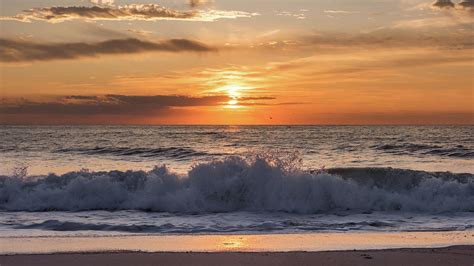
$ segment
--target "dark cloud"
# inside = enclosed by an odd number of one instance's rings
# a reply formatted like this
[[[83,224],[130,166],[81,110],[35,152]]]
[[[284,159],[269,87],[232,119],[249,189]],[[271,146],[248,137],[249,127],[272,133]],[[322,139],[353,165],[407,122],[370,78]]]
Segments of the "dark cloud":
[[[156,96],[139,96],[117,95],[107,95],[106,97],[109,101],[123,105],[153,106],[170,107],[179,107],[202,106],[211,106],[218,105],[224,102],[229,99],[228,96],[213,96],[199,97],[177,96],[164,96],[160,95]]]
[[[453,11],[463,11],[461,10],[473,11],[474,9],[474,0],[464,0],[458,3],[459,4],[455,4],[450,0],[436,0],[438,1],[434,2],[432,6],[439,9],[444,9]]]
[[[274,97],[264,96],[262,97],[241,97],[240,96],[239,101],[251,101],[268,100],[273,100],[277,99]]]
[[[288,102],[270,103],[256,103],[250,102],[244,104],[240,103],[237,105],[246,106],[283,106],[294,105],[311,104],[311,102]]]
[[[112,94],[103,96],[85,95],[78,95],[64,96],[51,101],[42,102],[23,99],[14,101],[5,99],[0,100],[0,114],[7,115],[69,115],[80,116],[103,115],[150,115],[174,108],[185,107],[213,106],[226,105],[231,98],[226,95],[219,95],[198,97],[174,95],[136,96],[126,95],[116,95]],[[276,99],[273,97],[268,97],[245,97],[239,98],[239,105],[249,106],[262,105],[270,105],[264,101]]]
[[[457,22],[454,24],[465,25],[468,31],[472,32],[472,23],[474,23],[474,0],[463,0],[456,4],[448,0],[444,1],[439,0],[433,3],[433,8],[437,9],[442,10],[444,14],[450,17],[452,23]]]
[[[33,20],[45,21],[55,23],[76,19],[93,20],[143,20],[147,21],[166,20],[181,20],[204,21],[213,21],[222,18],[229,18],[250,17],[256,14],[239,11],[224,11],[212,10],[190,11],[181,11],[168,8],[155,4],[131,4],[122,6],[86,6],[52,7],[36,8],[25,10],[21,13],[14,16],[6,17],[0,17],[0,20],[13,20],[25,22],[30,22]]]
[[[465,0],[461,2],[458,5],[464,8],[473,9],[474,9],[474,0]]]
[[[63,99],[68,100],[97,100],[100,98],[97,96],[87,96],[77,95],[73,95],[71,96],[67,96],[63,97]]]
[[[93,43],[84,43],[80,42],[74,43],[45,43],[47,44],[18,40],[4,39],[0,39],[0,62],[18,62],[43,61],[65,59],[73,59],[85,57],[96,57],[101,55],[122,54],[128,54],[150,52],[206,52],[215,51],[215,49],[195,41],[184,39],[174,39],[157,42],[153,42],[130,38],[131,39],[119,39]]]
[[[440,8],[454,8],[455,6],[455,4],[449,0],[439,0],[435,1],[432,5],[435,7]]]
[[[21,115],[36,115],[40,114],[47,115],[75,115],[79,116],[102,115],[144,115],[158,113],[163,110],[175,107],[210,106],[214,106],[222,104],[229,100],[229,96],[208,96],[200,97],[178,96],[167,96],[163,95],[149,96],[110,95],[109,95],[103,96],[68,96],[62,97],[54,101],[43,102],[27,100],[13,102],[3,101],[0,107],[0,114]]]

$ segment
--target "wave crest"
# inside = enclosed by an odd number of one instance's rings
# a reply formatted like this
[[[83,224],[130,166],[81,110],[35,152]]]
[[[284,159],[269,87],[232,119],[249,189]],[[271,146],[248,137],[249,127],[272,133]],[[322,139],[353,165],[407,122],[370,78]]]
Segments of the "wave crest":
[[[303,171],[299,166],[301,161],[295,156],[285,160],[266,155],[259,155],[249,159],[235,156],[196,165],[184,177],[173,173],[165,166],[157,167],[150,171],[71,172],[63,175],[52,175],[37,177],[0,176],[0,209],[14,211],[37,211],[138,210],[164,212],[198,213],[217,212],[254,211],[304,213],[320,213],[342,211],[364,212],[379,211],[449,212],[466,211],[474,211],[474,175],[468,174],[434,173],[386,168],[340,169],[313,172]]]

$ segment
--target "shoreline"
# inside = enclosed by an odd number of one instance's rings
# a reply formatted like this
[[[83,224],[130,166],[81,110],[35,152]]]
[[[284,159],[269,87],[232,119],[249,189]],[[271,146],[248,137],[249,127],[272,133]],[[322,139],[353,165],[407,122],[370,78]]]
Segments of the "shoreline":
[[[381,250],[405,248],[440,248],[450,246],[474,246],[474,230],[466,231],[416,232],[340,232],[281,234],[236,234],[214,235],[128,235],[106,236],[56,236],[36,237],[32,236],[22,237],[0,237],[0,254],[6,255],[75,253],[128,252],[217,252],[297,252],[301,251],[310,252],[360,250]]]
[[[0,265],[78,265],[184,265],[312,265],[316,263],[322,265],[452,265],[467,265],[471,266],[474,262],[474,245],[462,245],[437,248],[413,248],[358,250],[309,252],[305,251],[287,252],[150,252],[129,252],[125,251],[107,252],[102,252],[39,254],[7,255],[0,255]]]

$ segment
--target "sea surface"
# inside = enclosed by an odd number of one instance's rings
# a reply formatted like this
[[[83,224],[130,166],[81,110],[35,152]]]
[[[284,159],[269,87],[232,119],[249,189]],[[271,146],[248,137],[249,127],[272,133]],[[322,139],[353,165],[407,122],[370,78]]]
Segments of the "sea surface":
[[[39,236],[83,236],[186,234],[241,234],[339,232],[457,231],[474,230],[474,126],[0,126],[0,237]]]

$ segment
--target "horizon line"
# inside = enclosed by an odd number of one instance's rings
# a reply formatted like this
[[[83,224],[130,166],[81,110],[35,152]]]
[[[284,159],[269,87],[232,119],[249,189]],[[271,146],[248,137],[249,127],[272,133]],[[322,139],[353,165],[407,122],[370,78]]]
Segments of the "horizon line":
[[[45,123],[31,124],[26,123],[12,124],[5,123],[7,124],[0,123],[0,126],[184,126],[188,127],[195,126],[283,126],[281,127],[290,126],[474,126],[474,123],[445,124],[441,123],[437,124],[418,124],[414,123],[400,124],[343,124],[345,123],[337,124],[118,124],[79,124],[49,124]]]

